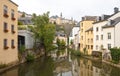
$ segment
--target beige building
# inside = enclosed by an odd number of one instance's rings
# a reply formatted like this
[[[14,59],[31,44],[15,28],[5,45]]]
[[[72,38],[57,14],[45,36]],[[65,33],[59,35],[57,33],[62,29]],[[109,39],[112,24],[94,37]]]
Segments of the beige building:
[[[86,43],[87,39],[86,41],[86,37],[88,40],[87,36],[88,37],[86,34],[86,30],[90,29],[93,25],[92,23],[96,21],[96,16],[84,16],[86,17],[82,17],[82,21],[80,23],[80,50],[83,54],[84,53],[88,54]],[[92,35],[92,34],[91,33],[91,35]]]
[[[93,27],[91,27],[87,30],[86,30],[85,36],[86,34],[86,46],[87,54],[90,55],[92,54],[93,48]]]
[[[12,63],[18,61],[18,48],[16,47],[18,47],[17,43],[18,45],[17,38],[18,33],[17,28],[17,23],[18,9],[17,11],[18,5],[13,2],[10,0],[0,0],[0,26],[1,24],[0,33],[0,43],[1,41],[0,46],[1,44],[0,49],[0,64],[7,64]]]

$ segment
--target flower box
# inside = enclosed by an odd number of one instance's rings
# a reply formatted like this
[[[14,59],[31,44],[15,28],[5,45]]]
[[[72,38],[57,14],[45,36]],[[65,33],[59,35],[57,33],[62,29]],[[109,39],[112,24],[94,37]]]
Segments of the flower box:
[[[13,50],[15,47],[16,46],[12,46]]]
[[[12,18],[13,21],[17,19],[16,18]]]
[[[16,31],[12,31],[13,35],[15,32]]]
[[[9,17],[8,14],[4,14],[4,17],[8,18]]]
[[[7,29],[3,31],[7,33],[9,31]]]
[[[4,49],[8,49],[10,47],[6,46],[5,45]]]

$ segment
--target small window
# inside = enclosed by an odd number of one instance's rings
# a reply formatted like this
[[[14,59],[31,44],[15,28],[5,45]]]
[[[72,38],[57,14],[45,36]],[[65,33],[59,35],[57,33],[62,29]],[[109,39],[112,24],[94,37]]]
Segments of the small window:
[[[103,40],[103,35],[101,35],[101,40]]]
[[[96,26],[96,32],[100,31],[99,30],[98,26],[97,28]]]
[[[15,33],[14,26],[15,25],[11,25],[11,32],[14,33]]]
[[[7,26],[8,28],[8,26],[6,22],[4,22],[4,29],[3,27],[4,31],[4,32],[8,32]]]
[[[88,38],[88,42],[89,44],[89,40]]]
[[[96,40],[99,40],[99,37],[100,36],[96,35]]]
[[[4,15],[8,13],[8,8],[5,4],[3,10],[4,8]]]
[[[111,48],[111,44],[108,44],[108,49],[110,49]]]
[[[3,42],[4,46],[4,49],[8,49],[9,47],[7,45],[7,39],[4,39],[4,44]]]
[[[93,49],[93,45],[91,45],[91,49]]]
[[[14,48],[15,48],[14,41],[15,40],[11,40],[11,47]]]
[[[108,33],[108,39],[111,39],[111,33]]]
[[[98,50],[98,45],[96,45],[96,50]]]
[[[91,39],[91,43],[93,43],[93,39]]]
[[[14,10],[11,10],[11,18],[14,18]]]
[[[81,40],[83,40],[83,36],[81,36]]]

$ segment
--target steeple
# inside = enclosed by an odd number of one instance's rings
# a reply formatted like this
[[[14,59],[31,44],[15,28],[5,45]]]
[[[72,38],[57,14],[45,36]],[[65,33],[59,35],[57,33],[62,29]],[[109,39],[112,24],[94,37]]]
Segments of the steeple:
[[[60,16],[62,19],[62,13],[61,11]]]

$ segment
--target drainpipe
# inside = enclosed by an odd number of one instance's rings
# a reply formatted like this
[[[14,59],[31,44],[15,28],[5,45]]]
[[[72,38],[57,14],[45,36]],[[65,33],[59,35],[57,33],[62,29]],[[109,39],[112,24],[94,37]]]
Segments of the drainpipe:
[[[114,48],[115,46],[115,25],[114,27]]]

